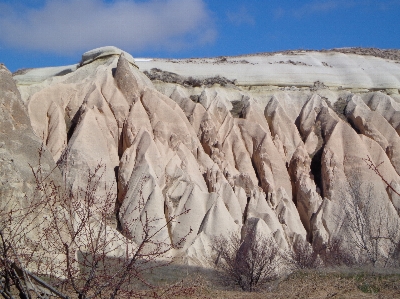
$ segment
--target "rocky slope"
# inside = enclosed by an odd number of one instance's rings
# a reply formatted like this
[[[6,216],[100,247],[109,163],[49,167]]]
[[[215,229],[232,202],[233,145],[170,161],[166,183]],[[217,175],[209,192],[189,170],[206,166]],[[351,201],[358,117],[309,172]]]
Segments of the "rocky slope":
[[[45,149],[41,152],[41,139],[35,135],[34,131],[31,126],[28,113],[23,103],[19,92],[10,72],[6,69],[4,65],[0,64],[0,182],[1,186],[0,191],[0,205],[2,213],[12,209],[16,206],[23,207],[30,205],[28,201],[33,199],[36,192],[36,181],[31,168],[37,171],[39,158],[40,153],[41,167],[47,172],[51,172],[50,179],[61,182],[61,175],[50,152]]]
[[[80,248],[81,252],[92,252],[87,232],[101,236],[103,220],[100,215],[92,213],[91,221],[84,221],[81,216],[83,211],[90,212],[77,205],[73,206],[76,210],[71,213],[67,206],[62,204],[63,197],[66,193],[64,181],[61,164],[57,165],[53,149],[37,135],[37,129],[32,127],[29,116],[29,112],[25,106],[11,73],[6,69],[4,65],[0,63],[0,212],[1,256],[2,278],[7,277],[5,273],[8,263],[12,258],[14,263],[22,269],[33,271],[38,274],[50,274],[65,278],[67,272],[65,268],[65,259],[62,253],[62,247],[57,247],[54,236],[59,233],[63,242],[71,242],[71,237],[68,233],[68,227],[71,223],[77,227],[83,223],[87,226],[78,234],[76,243]],[[126,255],[126,250],[133,248],[133,243],[111,227],[107,228],[107,236],[104,237],[108,256],[117,257]],[[49,135],[59,131],[52,129],[59,126],[59,120],[54,118],[54,108],[50,108],[49,116]],[[53,227],[56,222],[58,227]]]
[[[29,70],[14,75],[36,137],[41,138],[67,178],[67,187],[73,192],[85,187],[87,174],[101,162],[105,170],[100,179],[105,188],[97,191],[98,200],[110,195],[115,198],[119,226],[126,228],[125,235],[136,242],[140,242],[142,228],[137,221],[138,206],[145,205],[143,212],[155,219],[153,230],[166,224],[171,215],[180,215],[178,221],[167,225],[158,238],[175,246],[192,229],[184,243],[173,254],[189,264],[204,264],[210,251],[213,236],[250,232],[271,236],[282,250],[291,251],[295,242],[307,242],[318,248],[326,247],[335,240],[340,239],[354,249],[353,225],[360,209],[367,206],[365,219],[378,227],[385,218],[385,230],[398,241],[400,199],[363,160],[369,157],[379,168],[380,172],[395,190],[400,190],[400,95],[400,61],[370,56],[332,52],[295,52],[243,57],[221,57],[213,59],[170,60],[154,59],[134,59],[127,53],[111,46],[84,53],[80,65]],[[2,141],[15,134],[7,131],[2,137]],[[380,252],[387,255],[387,249],[383,246]]]

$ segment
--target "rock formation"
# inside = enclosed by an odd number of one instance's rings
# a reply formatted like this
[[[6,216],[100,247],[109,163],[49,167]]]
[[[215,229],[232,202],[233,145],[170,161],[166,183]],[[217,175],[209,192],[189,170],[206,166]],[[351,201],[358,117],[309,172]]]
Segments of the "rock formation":
[[[90,221],[82,221],[82,217],[77,215],[83,211],[89,212],[84,207],[74,206],[75,210],[71,211],[66,208],[64,196],[69,194],[65,189],[64,181],[60,166],[55,163],[60,160],[60,155],[66,148],[67,139],[66,134],[65,111],[53,102],[43,103],[42,110],[32,106],[25,107],[11,73],[1,64],[0,69],[0,224],[2,251],[2,268],[4,260],[11,256],[18,259],[18,265],[36,273],[45,273],[65,277],[66,270],[61,267],[64,257],[59,246],[57,249],[54,241],[56,233],[62,234],[62,242],[71,242],[71,237],[68,233],[68,225],[72,223],[77,227],[83,222],[86,227],[86,232],[90,231],[94,234],[101,232],[107,227],[107,235],[103,236],[107,245],[106,251],[108,256],[116,257],[125,256],[127,248],[132,248],[134,244],[121,235],[115,228],[105,225],[101,216],[95,213]],[[81,232],[77,239],[85,241],[74,241],[79,247],[81,252],[92,252],[88,245],[88,235]],[[87,174],[82,174],[76,180],[87,186]],[[55,229],[54,223],[59,224],[59,229]],[[43,122],[34,122],[40,118]],[[32,125],[30,120],[29,113],[31,113]],[[108,143],[104,143],[106,151]],[[77,188],[71,183],[71,188]],[[72,199],[68,195],[68,202]],[[3,250],[9,246],[9,250]]]
[[[47,172],[52,171],[51,178],[61,182],[61,174],[57,167],[49,150],[45,149],[41,151],[42,140],[37,136],[32,128],[27,110],[23,103],[19,92],[10,72],[6,69],[4,65],[0,65],[0,164],[1,182],[0,195],[2,207],[10,207],[15,203],[21,206],[28,205],[27,201],[35,196],[36,182],[30,164],[35,171],[38,167],[39,153],[41,156],[41,167]],[[56,116],[58,111],[53,111]]]
[[[153,232],[163,227],[156,240],[178,247],[172,255],[190,264],[206,264],[213,237],[221,235],[240,234],[252,230],[273,238],[282,250],[291,251],[295,242],[307,241],[320,249],[338,238],[351,245],[349,234],[344,233],[347,206],[354,204],[355,186],[369,189],[370,193],[362,198],[365,204],[384,212],[391,228],[399,222],[400,199],[363,160],[369,157],[379,168],[381,174],[397,191],[400,185],[399,93],[400,83],[400,64],[375,57],[364,58],[354,54],[309,52],[271,56],[254,56],[216,61],[212,59],[135,61],[129,54],[115,48],[105,47],[85,53],[80,64],[56,76],[53,69],[33,70],[14,76],[24,103],[13,104],[19,96],[15,87],[9,88],[10,77],[0,80],[3,92],[12,92],[11,103],[4,103],[2,107],[14,105],[11,111],[4,114],[1,135],[2,151],[8,155],[7,161],[16,160],[17,152],[10,152],[16,145],[10,139],[15,138],[26,147],[26,143],[15,133],[32,127],[36,135],[28,135],[38,144],[40,138],[53,158],[66,178],[67,189],[76,194],[85,187],[87,174],[100,164],[103,170],[97,178],[103,186],[95,193],[99,204],[107,196],[115,197],[116,208],[108,211],[117,218],[120,230],[133,242],[141,242],[142,222],[132,220],[151,217]],[[155,68],[182,76],[197,78],[202,82],[207,78],[227,78],[229,84],[196,85],[163,82],[160,75],[153,82],[140,71]],[[372,69],[353,71],[354,63],[366,60]],[[18,161],[21,170],[34,157]],[[274,63],[279,59],[303,63]],[[368,221],[375,223],[373,212],[368,215]],[[177,215],[176,221],[169,222],[170,217]]]

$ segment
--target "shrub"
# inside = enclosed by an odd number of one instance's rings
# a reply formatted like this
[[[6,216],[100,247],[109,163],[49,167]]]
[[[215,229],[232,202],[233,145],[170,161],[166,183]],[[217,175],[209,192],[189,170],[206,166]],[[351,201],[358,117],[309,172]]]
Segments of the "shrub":
[[[217,256],[214,264],[216,268],[221,271],[228,280],[234,283],[242,288],[242,290],[251,292],[263,285],[278,278],[278,273],[281,257],[279,250],[275,242],[272,238],[267,238],[258,234],[254,235],[248,235],[243,242],[237,235],[232,234],[228,237],[221,236],[214,239],[213,248]]]

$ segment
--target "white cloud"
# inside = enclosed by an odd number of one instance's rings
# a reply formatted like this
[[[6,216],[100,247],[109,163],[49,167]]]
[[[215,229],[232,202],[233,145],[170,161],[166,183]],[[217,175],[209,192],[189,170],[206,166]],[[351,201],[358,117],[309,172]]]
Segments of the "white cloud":
[[[6,45],[24,49],[31,49],[62,54],[68,54],[106,45],[113,45],[128,51],[155,49],[179,50],[189,47],[207,44],[214,41],[216,34],[210,15],[203,0],[158,0],[142,1],[116,0],[110,3],[105,3],[101,0],[48,0],[42,9],[27,8],[17,11],[10,7],[0,10],[0,42]]]

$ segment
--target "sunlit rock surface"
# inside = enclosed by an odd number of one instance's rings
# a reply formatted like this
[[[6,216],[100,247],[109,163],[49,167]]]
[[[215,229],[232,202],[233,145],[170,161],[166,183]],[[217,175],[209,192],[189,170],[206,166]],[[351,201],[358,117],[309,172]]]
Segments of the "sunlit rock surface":
[[[400,65],[398,61],[371,56],[330,52],[297,52],[208,59],[173,60],[159,59],[134,59],[127,53],[110,46],[85,53],[80,64],[72,67],[29,70],[14,76],[36,137],[41,138],[56,162],[60,164],[70,190],[75,192],[85,187],[85,176],[99,164],[104,168],[99,178],[103,187],[96,193],[99,204],[105,196],[115,197],[116,208],[108,213],[115,216],[125,236],[140,243],[144,224],[136,219],[152,218],[152,231],[158,231],[157,240],[177,247],[172,254],[190,264],[206,264],[213,238],[220,235],[241,234],[250,231],[273,237],[279,247],[287,252],[301,238],[320,248],[339,238],[349,241],[341,229],[345,216],[344,207],[352,202],[352,185],[361,184],[370,190],[370,196],[363,199],[375,209],[383,210],[391,226],[399,222],[400,199],[367,165],[364,159],[370,157],[387,181],[398,190],[400,185],[399,127],[400,123]]]

